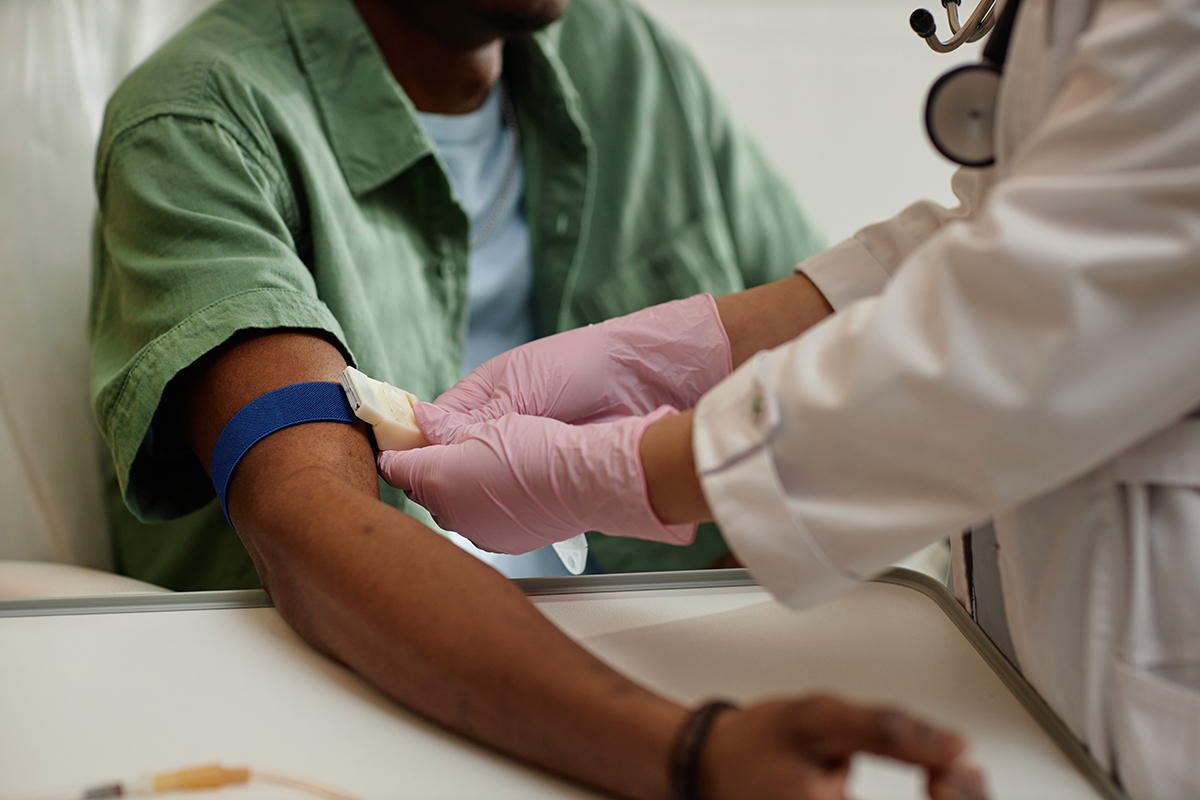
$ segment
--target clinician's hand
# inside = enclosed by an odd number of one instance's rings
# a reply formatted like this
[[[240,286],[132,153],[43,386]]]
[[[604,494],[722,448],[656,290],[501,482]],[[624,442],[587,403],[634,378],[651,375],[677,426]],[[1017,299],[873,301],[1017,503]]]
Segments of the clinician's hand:
[[[483,364],[435,401],[438,406],[460,413],[462,423],[491,420],[512,413],[549,417],[566,422],[590,422],[644,415],[665,404],[682,409],[693,407],[702,394],[731,372],[730,346],[713,296],[702,293],[687,299],[669,302],[600,323],[539,339],[504,353]]]
[[[683,544],[692,541],[696,525],[666,526],[658,520],[648,501],[639,448],[645,429],[654,422],[678,413],[667,405],[644,417],[627,417],[613,422],[573,425],[542,417],[511,414],[490,421],[465,425],[455,421],[454,414],[429,403],[417,403],[413,410],[431,446],[407,451],[383,451],[377,463],[385,480],[428,509],[442,528],[460,533],[478,546],[491,552],[518,554],[592,530],[626,536]]]
[[[703,800],[841,800],[845,799],[852,755],[867,752],[924,768],[927,778],[927,790],[932,800],[987,800],[981,774],[962,759],[967,745],[959,735],[933,726],[900,710],[856,705],[829,696],[818,695],[795,700],[772,701],[717,715],[701,752],[699,780]]]

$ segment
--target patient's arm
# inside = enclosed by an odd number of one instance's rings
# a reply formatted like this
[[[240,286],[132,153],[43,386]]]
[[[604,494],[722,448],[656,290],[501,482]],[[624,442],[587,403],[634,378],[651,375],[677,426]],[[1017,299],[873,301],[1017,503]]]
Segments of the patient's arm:
[[[228,497],[231,517],[281,615],[311,644],[347,664],[394,699],[454,730],[508,754],[624,798],[668,799],[670,750],[685,716],[684,709],[647,691],[599,662],[553,627],[509,580],[413,519],[379,501],[373,455],[363,426],[310,422],[274,433],[250,449],[232,476]],[[850,706],[824,697],[761,704],[719,716],[699,761],[704,800],[788,800],[840,796],[853,752],[866,750],[926,766],[933,798],[972,797],[979,777],[956,763],[964,742],[899,712]],[[337,349],[319,337],[297,333],[268,333],[230,346],[196,367],[183,416],[192,445],[206,467],[223,426],[242,406],[269,390],[304,381],[335,381],[346,364]]]
[[[310,423],[286,429],[264,439],[247,453],[233,474],[228,497],[230,515],[281,615],[311,644],[342,661],[400,702],[462,733],[525,760],[629,797],[667,797],[667,753],[685,712],[607,668],[555,629],[508,579],[415,520],[379,501],[374,458],[363,426],[335,423]],[[248,401],[280,386],[311,380],[336,381],[345,364],[338,350],[320,338],[299,333],[272,333],[235,344],[200,369],[185,415],[192,445],[207,469],[215,442],[227,421]]]

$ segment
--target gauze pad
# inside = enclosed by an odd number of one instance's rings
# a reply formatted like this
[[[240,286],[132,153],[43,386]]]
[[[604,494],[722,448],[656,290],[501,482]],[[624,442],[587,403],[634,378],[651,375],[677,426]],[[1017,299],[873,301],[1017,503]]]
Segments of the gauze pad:
[[[369,377],[353,367],[348,367],[340,374],[340,381],[350,406],[358,418],[372,425],[377,445],[380,450],[405,450],[427,446],[428,442],[417,424],[412,406],[419,399],[410,393]]]

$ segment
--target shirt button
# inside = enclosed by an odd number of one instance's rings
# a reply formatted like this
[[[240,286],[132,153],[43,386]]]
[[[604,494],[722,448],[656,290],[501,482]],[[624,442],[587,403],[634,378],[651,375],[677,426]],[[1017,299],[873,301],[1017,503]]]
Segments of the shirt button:
[[[761,418],[763,407],[763,401],[761,396],[756,396],[752,399],[751,406],[751,411],[753,416],[756,421]]]
[[[556,218],[555,223],[555,232],[559,235],[565,235],[569,228],[570,219],[566,213],[559,213]]]

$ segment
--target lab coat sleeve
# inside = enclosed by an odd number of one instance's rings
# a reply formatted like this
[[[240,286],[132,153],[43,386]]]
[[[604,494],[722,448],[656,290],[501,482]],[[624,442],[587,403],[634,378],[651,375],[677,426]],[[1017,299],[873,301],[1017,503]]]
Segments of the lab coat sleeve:
[[[990,182],[992,169],[962,169],[957,171],[952,181],[952,188],[960,204],[951,210],[931,201],[918,201],[892,219],[866,227],[829,250],[798,264],[795,271],[804,274],[812,281],[834,309],[839,310],[860,299],[880,293],[889,279],[910,252],[949,221],[966,217]]]
[[[1105,0],[1083,36],[1049,109],[1021,143],[972,220],[951,220],[908,252],[880,295],[856,301],[793,341],[750,360],[700,401],[694,422],[693,443],[704,493],[734,552],[773,593],[791,606],[807,605],[884,569],[899,557],[991,514],[1029,500],[1110,459],[1200,405],[1200,106],[1200,0]]]

